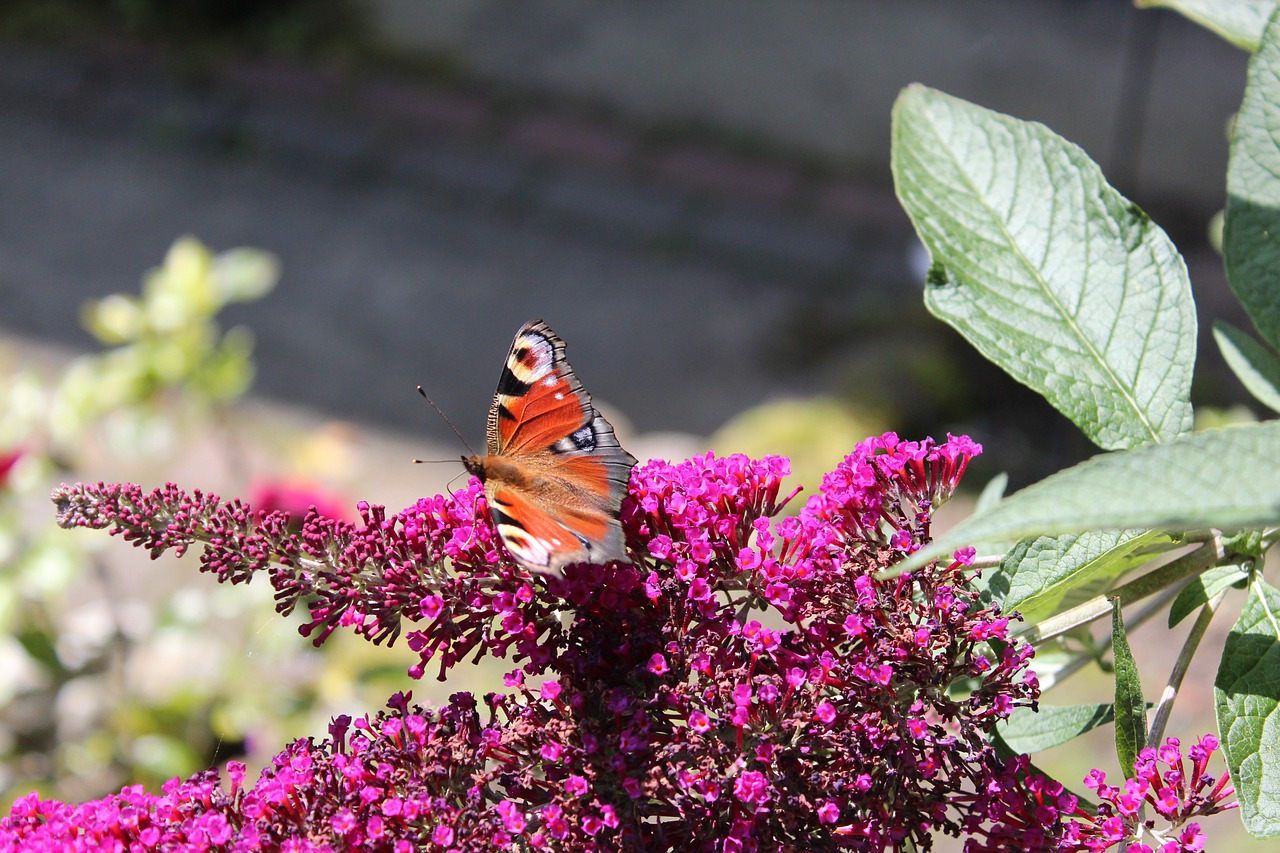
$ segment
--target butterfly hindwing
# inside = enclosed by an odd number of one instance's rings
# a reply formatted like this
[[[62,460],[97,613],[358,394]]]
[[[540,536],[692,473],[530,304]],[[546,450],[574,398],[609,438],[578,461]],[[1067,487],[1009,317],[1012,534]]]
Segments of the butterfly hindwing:
[[[468,469],[482,478],[495,522],[507,548],[521,564],[531,569],[552,570],[574,562],[604,562],[628,559],[618,513],[635,459],[620,446],[610,423],[599,414],[565,358],[563,341],[541,321],[530,321],[518,331],[506,361],[488,419],[488,457],[466,459]]]
[[[539,504],[525,492],[499,484],[485,490],[494,520],[505,545],[518,562],[530,567],[553,569],[570,562],[604,562],[627,559],[619,525],[615,542],[610,526],[617,521],[599,512],[577,510],[561,506],[553,509]]]

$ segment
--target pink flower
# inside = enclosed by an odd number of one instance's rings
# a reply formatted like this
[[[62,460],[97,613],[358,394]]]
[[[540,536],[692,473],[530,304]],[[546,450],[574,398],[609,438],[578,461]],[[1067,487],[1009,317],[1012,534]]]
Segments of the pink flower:
[[[263,511],[287,513],[298,525],[313,508],[319,515],[336,520],[349,520],[349,503],[316,484],[300,479],[281,478],[261,481],[250,487],[250,504]]]
[[[768,802],[770,795],[770,787],[764,774],[758,771],[745,771],[736,780],[734,786],[734,795],[741,801],[749,805],[760,806]]]
[[[929,541],[932,512],[951,493],[976,446],[966,440],[906,442],[890,433],[859,444],[796,515],[784,516],[786,459],[704,454],[680,463],[657,461],[635,466],[621,515],[635,565],[568,565],[559,576],[532,576],[510,560],[497,535],[483,490],[474,479],[456,494],[423,499],[398,514],[360,503],[358,523],[309,514],[297,530],[286,517],[170,486],[149,493],[129,485],[67,486],[55,495],[63,526],[108,527],[148,551],[202,549],[201,568],[235,584],[260,574],[274,586],[279,608],[307,607],[304,633],[320,644],[335,630],[350,629],[378,644],[403,636],[420,661],[409,672],[415,678],[487,656],[516,662],[503,694],[456,693],[438,712],[418,709],[400,695],[382,715],[334,726],[327,742],[293,744],[255,785],[227,794],[205,780],[201,809],[226,815],[235,832],[257,832],[260,846],[277,850],[334,817],[357,838],[392,847],[415,821],[430,821],[433,842],[467,850],[520,843],[556,849],[674,849],[690,839],[715,838],[743,849],[848,847],[850,838],[918,843],[934,832],[961,833],[970,817],[988,826],[1001,815],[998,795],[958,817],[952,798],[986,796],[995,763],[987,737],[998,718],[1037,701],[1037,683],[1024,677],[1031,649],[1013,638],[993,653],[973,637],[1001,630],[1001,614],[978,598],[960,561],[933,563],[891,583],[876,580],[886,563]],[[978,684],[959,705],[941,688],[958,681]],[[940,736],[918,738],[923,720],[938,720]]]
[[[517,834],[523,831],[527,823],[526,818],[516,802],[509,800],[503,800],[497,804],[496,809],[502,820],[503,828],[510,833]]]
[[[19,449],[13,449],[0,452],[0,491],[6,487],[10,474],[22,457],[24,453]]]

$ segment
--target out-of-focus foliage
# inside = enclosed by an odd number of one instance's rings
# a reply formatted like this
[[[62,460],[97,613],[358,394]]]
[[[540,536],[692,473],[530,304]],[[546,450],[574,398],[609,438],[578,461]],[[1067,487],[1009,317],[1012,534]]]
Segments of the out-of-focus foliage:
[[[278,279],[277,261],[267,253],[244,248],[213,254],[196,240],[183,237],[172,246],[162,266],[146,274],[140,295],[112,295],[84,307],[83,322],[105,349],[76,359],[63,369],[18,366],[0,350],[0,789],[7,797],[30,789],[70,797],[94,796],[133,781],[152,785],[241,754],[260,760],[253,747],[268,751],[314,713],[324,718],[361,683],[404,670],[393,662],[334,649],[321,678],[315,657],[272,615],[270,588],[235,590],[184,582],[185,572],[167,589],[162,565],[131,575],[112,568],[110,544],[64,535],[48,521],[47,496],[53,483],[68,476],[92,477],[103,468],[168,464],[194,446],[211,446],[230,469],[239,450],[221,414],[248,389],[253,377],[252,335],[242,326],[223,332],[214,318],[225,306],[266,296]],[[257,482],[254,497],[304,512],[308,503],[340,507],[342,502],[307,480]],[[296,450],[315,443],[304,437],[290,442]]]
[[[806,494],[817,491],[824,473],[830,471],[848,452],[850,436],[878,434],[885,430],[883,415],[869,411],[856,411],[832,398],[774,400],[745,411],[728,422],[709,439],[708,444],[718,455],[739,452],[757,458],[773,453],[790,457],[793,483],[803,485]],[[802,501],[790,505],[797,512]]]
[[[146,274],[140,297],[116,294],[84,306],[83,322],[87,330],[110,349],[77,359],[59,380],[52,397],[48,421],[50,437],[56,446],[74,446],[91,425],[106,426],[117,450],[155,449],[152,441],[170,425],[169,398],[182,397],[181,403],[202,413],[240,398],[253,381],[252,334],[245,326],[222,332],[214,318],[228,304],[259,299],[272,289],[279,275],[275,257],[255,250],[236,249],[215,256],[192,237],[178,240],[168,252],[164,265]]]
[[[147,274],[140,296],[113,295],[84,307],[84,326],[108,348],[76,359],[59,373],[0,364],[0,459],[7,460],[0,484],[0,789],[56,788],[55,780],[73,778],[77,796],[135,779],[159,780],[206,764],[212,753],[244,738],[244,728],[205,726],[227,700],[226,662],[236,655],[200,639],[246,610],[270,605],[262,599],[195,602],[186,597],[156,598],[154,589],[113,576],[93,545],[58,535],[56,527],[40,520],[51,484],[68,473],[83,470],[89,457],[157,459],[172,453],[177,435],[243,395],[252,381],[252,337],[245,327],[222,332],[214,318],[228,303],[262,298],[275,285],[279,271],[272,255],[244,248],[216,255],[189,236],[174,243],[162,266]]]

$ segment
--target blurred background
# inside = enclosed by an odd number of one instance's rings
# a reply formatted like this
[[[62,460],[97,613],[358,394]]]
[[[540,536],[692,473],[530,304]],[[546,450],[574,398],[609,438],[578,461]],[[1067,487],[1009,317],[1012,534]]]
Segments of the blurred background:
[[[1209,240],[1224,194],[1228,122],[1240,99],[1248,55],[1179,17],[1119,0],[645,0],[447,0],[5,0],[0,12],[0,617],[12,638],[0,652],[0,789],[81,798],[247,755],[260,761],[297,734],[321,734],[330,714],[372,709],[407,684],[404,655],[333,642],[323,662],[270,609],[269,591],[220,590],[188,561],[151,565],[107,537],[51,531],[46,489],[57,480],[174,481],[285,508],[315,502],[351,516],[357,498],[399,509],[457,476],[452,466],[411,466],[409,458],[456,458],[459,442],[413,390],[421,383],[474,446],[483,444],[483,422],[511,335],[524,320],[541,316],[565,339],[576,371],[640,459],[706,450],[787,453],[810,486],[864,435],[890,428],[911,436],[967,432],[988,448],[969,475],[972,487],[1005,470],[1013,490],[1091,454],[1091,446],[1040,398],[1010,381],[922,309],[925,257],[894,197],[889,171],[890,109],[901,87],[917,81],[1020,118],[1038,120],[1086,149],[1116,187],[1146,209],[1186,256],[1201,315],[1247,327]],[[1194,401],[1210,422],[1250,416],[1210,341],[1202,337]],[[413,684],[419,698],[483,686]],[[1068,783],[1105,758],[1068,763]],[[1212,672],[1187,707],[1207,708]],[[1211,730],[1200,716],[1183,739]],[[1152,696],[1168,670],[1152,667]]]

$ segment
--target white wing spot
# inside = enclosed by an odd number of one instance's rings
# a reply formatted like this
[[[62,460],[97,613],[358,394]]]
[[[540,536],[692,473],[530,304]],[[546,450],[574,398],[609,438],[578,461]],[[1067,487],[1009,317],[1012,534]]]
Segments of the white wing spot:
[[[502,524],[498,526],[498,530],[507,548],[519,562],[539,566],[549,565],[551,553],[547,544],[527,534],[527,532],[515,526]]]

